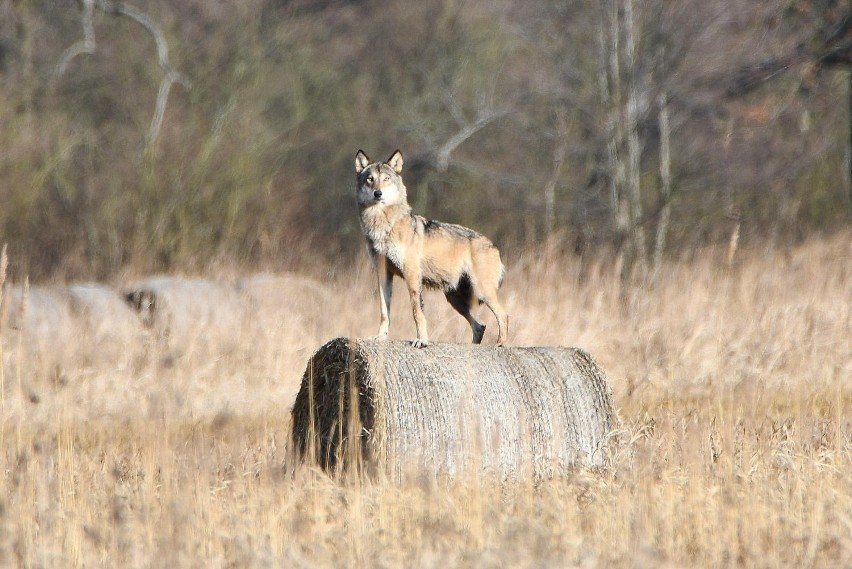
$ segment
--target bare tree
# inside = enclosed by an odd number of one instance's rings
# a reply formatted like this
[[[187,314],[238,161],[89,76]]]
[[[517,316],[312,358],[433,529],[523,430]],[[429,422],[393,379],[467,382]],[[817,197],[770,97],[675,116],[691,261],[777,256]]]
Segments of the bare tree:
[[[665,249],[666,239],[671,212],[671,198],[672,192],[671,183],[671,151],[670,144],[671,130],[669,112],[668,93],[664,90],[658,96],[660,141],[660,146],[659,150],[660,156],[659,164],[660,168],[661,194],[662,207],[657,227],[653,261],[653,270],[654,280],[659,274],[662,262],[662,256]]]
[[[622,268],[622,278],[626,280],[632,272],[636,262],[644,265],[646,252],[645,237],[641,222],[642,215],[641,196],[641,163],[642,145],[639,133],[640,110],[639,105],[639,63],[637,59],[636,27],[633,0],[611,0],[602,21],[602,29],[598,36],[602,59],[608,61],[606,80],[599,71],[603,101],[609,104],[610,122],[607,127],[608,144],[607,148],[611,201],[614,225],[625,256]]]
[[[852,68],[847,73],[848,77],[847,81],[848,85],[847,90],[847,95],[848,99],[847,106],[848,134],[846,153],[847,175],[847,189],[850,209],[852,209]]]
[[[504,109],[498,109],[486,104],[479,104],[476,110],[476,117],[470,121],[456,102],[453,94],[445,90],[443,98],[448,111],[458,126],[458,130],[437,147],[435,151],[435,166],[439,172],[446,172],[449,166],[450,154],[460,145],[492,122],[506,115],[508,111]]]
[[[546,234],[552,233],[555,226],[556,188],[562,169],[563,164],[567,153],[569,140],[567,132],[567,120],[564,111],[557,112],[557,121],[556,144],[553,151],[553,161],[551,173],[544,187],[544,197],[545,211],[544,226]]]
[[[633,254],[633,260],[640,262],[640,268],[644,265],[646,252],[645,235],[641,223],[642,216],[641,195],[641,159],[642,147],[639,135],[639,72],[636,53],[637,48],[636,31],[636,19],[634,13],[634,0],[624,0],[625,56],[628,75],[628,98],[625,116],[628,160],[627,165],[627,185],[629,200],[630,237],[632,242]]]
[[[83,8],[81,19],[84,37],[66,49],[60,57],[53,75],[57,79],[64,75],[72,60],[81,55],[94,53],[96,49],[96,39],[93,19],[95,8],[109,14],[125,16],[136,22],[148,31],[154,39],[157,47],[159,65],[164,74],[159,87],[154,113],[146,138],[146,153],[155,147],[163,121],[169,94],[173,84],[177,83],[188,90],[191,85],[187,77],[174,69],[169,60],[168,45],[161,29],[149,16],[137,8],[124,2],[114,2],[110,0],[82,0]]]
[[[612,0],[603,16],[600,31],[598,35],[601,64],[599,74],[599,86],[603,103],[608,107],[609,118],[606,125],[607,153],[607,167],[609,174],[609,190],[613,224],[619,240],[625,239],[629,231],[629,215],[625,195],[625,168],[622,150],[624,139],[624,123],[622,119],[623,98],[621,75],[621,27],[619,13],[619,2]]]

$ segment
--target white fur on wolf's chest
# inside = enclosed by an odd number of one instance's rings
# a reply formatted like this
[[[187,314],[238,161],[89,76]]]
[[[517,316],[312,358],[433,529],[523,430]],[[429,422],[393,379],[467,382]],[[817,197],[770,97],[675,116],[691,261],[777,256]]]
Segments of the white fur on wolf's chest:
[[[391,235],[395,225],[405,218],[405,215],[393,216],[397,219],[388,219],[385,211],[377,209],[373,211],[367,210],[362,211],[361,220],[362,229],[367,242],[371,256],[380,255],[384,256],[402,272],[407,249],[403,241],[396,239]]]
[[[371,253],[371,258],[375,255],[381,255],[386,257],[398,270],[402,271],[404,267],[403,261],[406,253],[406,248],[404,244],[389,239],[387,235],[380,239],[375,239],[368,235],[368,248]]]

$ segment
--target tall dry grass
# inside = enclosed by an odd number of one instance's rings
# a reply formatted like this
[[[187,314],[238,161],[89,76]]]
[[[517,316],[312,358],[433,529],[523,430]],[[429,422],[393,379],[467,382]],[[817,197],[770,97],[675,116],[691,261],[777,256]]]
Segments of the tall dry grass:
[[[621,289],[616,265],[581,261],[558,253],[557,244],[513,257],[503,295],[511,317],[511,343],[577,345],[593,353],[610,376],[623,423],[624,441],[605,472],[577,472],[572,479],[502,483],[485,475],[395,483],[380,479],[333,479],[288,459],[288,410],[310,351],[334,335],[372,335],[379,321],[369,263],[331,269],[329,280],[314,283],[322,295],[259,307],[264,322],[247,321],[239,330],[205,330],[204,346],[175,353],[153,340],[143,352],[77,366],[67,358],[58,368],[16,348],[15,331],[4,329],[5,382],[0,431],[0,565],[28,567],[685,567],[844,567],[852,562],[852,238],[849,232],[826,241],[813,241],[783,255],[739,250],[728,271],[726,251],[698,253],[693,260],[664,265],[657,286]],[[433,339],[468,342],[469,328],[438,295],[429,295],[426,308]],[[414,335],[406,299],[398,293],[392,316],[392,335],[405,338]],[[215,350],[217,336],[228,349]],[[7,380],[17,370],[21,382]]]

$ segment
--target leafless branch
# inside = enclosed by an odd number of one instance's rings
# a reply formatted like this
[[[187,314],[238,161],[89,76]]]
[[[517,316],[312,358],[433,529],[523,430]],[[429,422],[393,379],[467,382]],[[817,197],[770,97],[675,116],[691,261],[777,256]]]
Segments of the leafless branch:
[[[452,93],[448,90],[444,90],[442,93],[442,98],[445,106],[453,118],[460,127],[465,127],[467,122],[460,107],[456,101]]]
[[[76,57],[83,54],[93,54],[96,47],[96,40],[93,21],[94,8],[96,7],[106,13],[125,16],[133,20],[146,29],[154,39],[157,49],[159,65],[164,74],[159,87],[154,113],[146,138],[146,150],[153,148],[157,141],[164,117],[169,93],[173,84],[178,83],[188,91],[192,85],[187,77],[174,69],[169,60],[168,45],[160,27],[146,14],[134,6],[123,2],[114,2],[110,0],[83,0],[83,13],[81,17],[84,38],[66,49],[56,67],[55,78],[61,77],[65,72],[70,62]]]
[[[160,66],[164,73],[170,78],[171,82],[179,82],[185,89],[190,89],[190,82],[184,75],[174,70],[169,60],[168,49],[168,45],[164,35],[157,24],[149,17],[137,8],[124,2],[113,2],[109,0],[98,0],[98,4],[104,11],[127,16],[134,20],[145,28],[153,37],[157,45],[158,57]]]
[[[65,50],[61,56],[54,72],[54,78],[61,77],[65,72],[70,62],[79,55],[88,54],[93,54],[96,47],[96,41],[94,32],[93,15],[95,0],[83,0],[83,12],[81,19],[84,35],[83,39],[75,43]]]
[[[442,172],[447,170],[449,163],[449,156],[456,148],[473,135],[493,121],[506,115],[509,112],[505,110],[488,110],[481,112],[479,118],[472,123],[465,122],[457,133],[449,138],[438,150],[436,161],[437,169]]]

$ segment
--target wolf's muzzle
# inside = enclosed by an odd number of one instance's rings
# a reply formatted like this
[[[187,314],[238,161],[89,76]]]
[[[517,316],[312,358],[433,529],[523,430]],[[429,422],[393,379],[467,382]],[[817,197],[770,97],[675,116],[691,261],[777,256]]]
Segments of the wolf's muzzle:
[[[382,195],[382,191],[380,190],[375,190],[373,193],[374,199],[378,200],[381,199]]]

